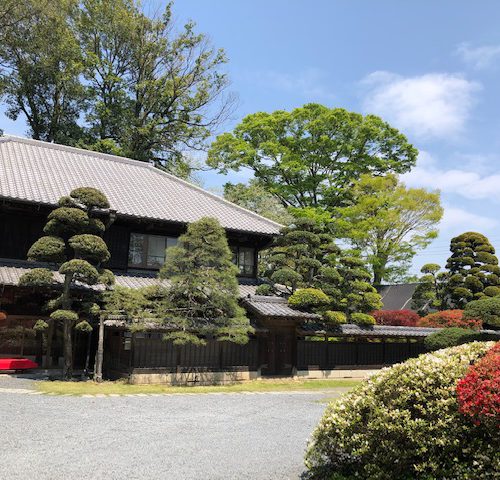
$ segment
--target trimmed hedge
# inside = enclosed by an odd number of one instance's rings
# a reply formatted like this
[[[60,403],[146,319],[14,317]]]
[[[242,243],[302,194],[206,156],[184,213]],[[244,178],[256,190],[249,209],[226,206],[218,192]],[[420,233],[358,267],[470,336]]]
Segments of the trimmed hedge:
[[[455,389],[458,380],[464,377],[471,363],[481,358],[493,344],[475,342],[424,355],[382,370],[342,398],[330,404],[314,432],[306,453],[306,465],[313,479],[341,479],[354,478],[375,480],[398,479],[410,480],[451,479],[473,480],[494,479],[500,470],[500,456],[497,451],[500,440],[500,430],[492,431],[481,425],[476,425],[459,412]]]

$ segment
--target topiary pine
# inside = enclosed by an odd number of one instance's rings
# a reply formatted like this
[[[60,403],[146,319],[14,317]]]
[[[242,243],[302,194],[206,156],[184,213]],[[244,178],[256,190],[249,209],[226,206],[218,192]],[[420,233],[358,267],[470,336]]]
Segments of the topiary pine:
[[[237,268],[233,263],[225,232],[217,220],[212,218],[203,218],[189,225],[186,233],[180,237],[176,246],[171,248],[165,264],[160,272],[160,278],[170,278],[171,286],[168,290],[166,302],[167,308],[160,307],[158,313],[171,331],[164,338],[178,344],[192,343],[197,344],[206,344],[205,337],[212,336],[221,341],[231,341],[237,343],[247,343],[249,333],[253,331],[243,308],[238,305],[238,293]]]
[[[419,282],[412,296],[412,308],[418,311],[421,315],[425,315],[431,311],[446,308],[446,288],[448,276],[448,272],[442,272],[440,265],[431,263],[423,265],[421,269],[422,276],[419,278]]]
[[[84,315],[88,318],[98,315],[99,307],[96,301],[100,293],[89,288],[76,295],[73,288],[76,283],[83,287],[102,283],[107,286],[113,285],[114,277],[110,271],[102,268],[102,264],[110,258],[108,249],[101,236],[105,229],[105,224],[99,217],[109,217],[109,203],[103,193],[93,188],[77,188],[71,192],[69,196],[62,197],[58,202],[59,206],[48,215],[48,220],[44,228],[45,235],[33,244],[28,253],[28,259],[32,261],[47,262],[56,265],[64,278],[61,294],[47,303],[47,309],[52,312],[50,316],[52,322],[63,325],[64,351],[63,377],[67,379],[72,378],[72,330],[75,326],[80,330],[89,331],[91,324],[80,316]],[[20,280],[19,285],[37,287],[50,287],[55,283],[51,269],[38,268],[25,273]],[[46,357],[51,357],[48,351]]]
[[[291,294],[299,288],[304,288],[312,285],[323,264],[326,255],[338,252],[338,248],[335,244],[333,237],[321,223],[309,218],[297,217],[292,224],[283,228],[280,236],[276,237],[273,247],[266,254],[263,263],[268,266],[263,275],[273,283],[284,285]]]
[[[329,265],[324,266],[321,270],[318,279],[317,286],[323,290],[330,297],[331,301],[329,308],[336,311],[341,311],[345,313],[350,321],[352,313],[368,313],[381,308],[382,306],[381,298],[377,291],[370,283],[370,274],[363,260],[356,255],[344,256],[336,259],[333,255],[329,257]]]
[[[500,270],[494,248],[483,234],[472,232],[467,232],[451,239],[450,249],[452,253],[447,262],[446,267],[449,273],[446,288],[446,296],[451,306],[462,308],[470,301],[479,299],[486,296],[494,296],[498,294],[498,289],[487,289],[487,287],[500,287]]]

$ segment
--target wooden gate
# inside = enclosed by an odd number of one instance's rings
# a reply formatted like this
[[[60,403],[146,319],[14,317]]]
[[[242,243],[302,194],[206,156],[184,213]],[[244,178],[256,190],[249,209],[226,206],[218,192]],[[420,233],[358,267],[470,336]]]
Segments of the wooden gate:
[[[270,330],[267,336],[266,349],[266,362],[262,369],[262,375],[291,375],[295,366],[296,348],[296,340],[295,327],[289,328],[279,328]]]

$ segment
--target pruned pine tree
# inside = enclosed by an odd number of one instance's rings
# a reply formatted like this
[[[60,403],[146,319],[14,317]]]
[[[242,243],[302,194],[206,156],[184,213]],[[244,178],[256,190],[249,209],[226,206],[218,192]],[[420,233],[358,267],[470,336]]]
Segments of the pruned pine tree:
[[[361,258],[355,255],[344,255],[337,258],[331,256],[328,262],[321,268],[316,285],[324,291],[331,299],[329,307],[331,311],[344,313],[349,321],[356,323],[354,314],[367,314],[382,307],[381,297],[375,288],[371,285],[370,280],[371,276],[365,263]],[[374,321],[366,319],[364,320],[374,323]]]
[[[217,220],[210,218],[203,218],[189,225],[186,233],[180,237],[177,245],[169,250],[165,265],[160,272],[160,278],[170,278],[171,286],[168,290],[166,308],[160,313],[169,332],[164,338],[178,344],[190,343],[204,345],[207,337],[213,337],[221,341],[229,341],[237,343],[246,343],[252,328],[243,308],[238,305],[238,295],[237,268],[233,263],[225,232]]]
[[[267,253],[264,259],[266,270],[263,275],[273,283],[282,285],[292,294],[298,289],[312,286],[327,256],[337,254],[339,250],[335,243],[332,235],[321,225],[313,219],[307,218],[296,218],[291,225],[283,228],[280,236],[276,237],[273,247]]]
[[[434,310],[441,310],[446,308],[445,291],[446,283],[448,276],[447,272],[440,271],[441,267],[437,264],[424,264],[421,269],[422,275],[412,297],[412,308],[416,310],[421,314],[426,314]]]
[[[34,243],[28,253],[28,260],[48,263],[56,266],[63,277],[62,292],[48,302],[47,307],[50,312],[50,321],[63,327],[64,349],[63,375],[65,379],[71,379],[73,369],[72,346],[72,333],[74,328],[84,331],[92,330],[89,320],[98,316],[100,309],[98,302],[100,293],[90,287],[99,283],[110,287],[114,282],[114,276],[109,270],[102,268],[102,264],[110,258],[110,254],[102,236],[106,228],[107,219],[109,215],[109,202],[104,194],[94,188],[78,188],[59,200],[59,207],[52,211],[44,228],[45,235]],[[34,268],[21,277],[19,284],[24,286],[43,287],[55,287],[53,271],[48,268]]]
[[[493,297],[500,294],[500,269],[494,248],[485,236],[476,232],[466,232],[451,239],[450,248],[452,254],[448,259],[446,266],[449,274],[446,290],[446,294],[453,307],[462,308],[470,301],[480,299],[486,296]]]

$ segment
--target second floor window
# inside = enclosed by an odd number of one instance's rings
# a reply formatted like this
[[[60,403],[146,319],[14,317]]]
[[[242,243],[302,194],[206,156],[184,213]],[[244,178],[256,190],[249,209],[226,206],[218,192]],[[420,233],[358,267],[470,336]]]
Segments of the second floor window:
[[[240,275],[247,276],[255,276],[255,249],[247,247],[233,247],[231,248],[233,255],[233,262],[239,267]]]
[[[159,269],[164,264],[165,260],[166,250],[177,243],[177,238],[164,236],[132,233],[130,237],[130,241],[128,265],[132,268]]]

